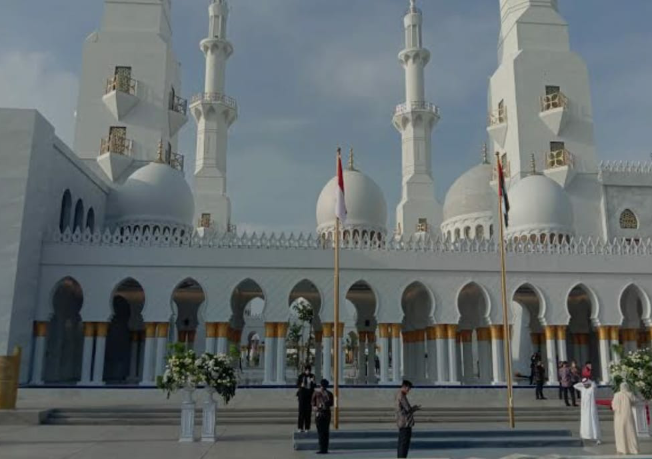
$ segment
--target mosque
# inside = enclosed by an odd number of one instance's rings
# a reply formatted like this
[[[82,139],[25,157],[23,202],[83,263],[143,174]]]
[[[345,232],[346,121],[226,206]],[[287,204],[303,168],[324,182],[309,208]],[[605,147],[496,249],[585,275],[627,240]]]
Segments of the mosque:
[[[589,76],[584,60],[570,49],[568,25],[559,13],[557,0],[501,0],[497,67],[488,84],[487,152],[481,162],[457,178],[441,204],[435,196],[431,136],[440,118],[440,108],[426,100],[424,73],[431,56],[422,37],[424,14],[411,0],[402,21],[406,47],[397,55],[405,73],[405,101],[397,106],[390,120],[402,138],[401,171],[402,194],[391,228],[383,190],[351,160],[344,173],[348,217],[342,232],[340,303],[344,305],[343,323],[334,324],[333,251],[335,178],[326,184],[316,203],[316,231],[312,234],[242,234],[233,223],[227,184],[227,144],[229,127],[238,120],[238,104],[226,91],[227,61],[235,49],[227,35],[228,0],[210,0],[208,36],[199,45],[206,58],[205,91],[186,100],[182,91],[178,62],[172,49],[170,0],[106,0],[101,28],[86,38],[73,149],[62,143],[47,120],[34,110],[0,109],[0,254],[0,355],[22,346],[21,383],[32,385],[152,385],[163,370],[167,343],[181,341],[201,352],[242,352],[250,369],[248,384],[290,384],[288,333],[297,300],[309,304],[314,313],[312,350],[317,376],[332,379],[334,329],[342,341],[356,343],[348,370],[338,372],[347,384],[391,385],[406,377],[424,385],[505,385],[498,229],[496,156],[503,161],[511,205],[506,236],[507,289],[514,372],[528,374],[531,353],[540,351],[554,385],[558,360],[592,361],[600,383],[608,383],[613,344],[620,343],[628,350],[651,345],[652,245],[652,164],[600,162],[596,156]],[[193,190],[186,180],[184,159],[177,149],[178,133],[192,116],[197,126]]]

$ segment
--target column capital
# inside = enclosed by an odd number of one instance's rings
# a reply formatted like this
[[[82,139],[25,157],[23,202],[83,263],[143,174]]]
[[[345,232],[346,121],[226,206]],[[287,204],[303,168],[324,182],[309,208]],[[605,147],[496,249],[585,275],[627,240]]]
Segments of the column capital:
[[[332,338],[333,336],[333,323],[332,323],[327,322],[322,324],[323,332],[323,337],[328,338]]]
[[[566,340],[566,336],[567,328],[565,325],[561,325],[556,327],[557,340],[562,341],[562,340]]]
[[[545,339],[551,341],[552,341],[556,340],[557,336],[556,326],[554,325],[546,325],[544,328]]]
[[[489,329],[490,329],[491,336],[492,340],[504,340],[504,326],[502,325],[490,325]]]
[[[620,327],[618,326],[610,326],[610,337],[611,341],[619,341],[620,337],[619,335]]]
[[[94,322],[84,322],[83,325],[83,333],[85,338],[94,337],[96,332],[96,326]]]
[[[423,329],[419,329],[421,330],[417,330],[413,331],[414,335],[414,342],[423,342],[425,339],[425,330]]]
[[[230,325],[229,322],[217,322],[216,324],[215,322],[216,330],[216,338],[228,338],[229,334]],[[265,325],[266,325],[267,328],[267,322]]]
[[[47,335],[48,326],[48,322],[42,321],[34,321],[33,326],[33,333],[35,337],[46,337]]]
[[[338,327],[338,338],[342,339],[344,335],[344,331],[345,325],[343,322],[339,322]]]
[[[448,329],[446,324],[436,324],[438,325],[434,325],[435,333],[435,339],[438,340],[446,339],[447,335],[447,331]]]
[[[379,336],[381,339],[390,337],[391,331],[391,325],[389,324],[379,324],[378,326],[378,330]]]
[[[473,330],[463,330],[459,332],[460,340],[461,342],[466,343],[471,343],[472,341]]]
[[[211,322],[207,322],[206,324],[205,322],[206,337],[209,338],[216,338],[217,336],[217,323]]]
[[[154,338],[156,335],[156,323],[154,322],[149,322],[145,323],[145,337],[148,338]]]
[[[96,332],[96,336],[99,338],[106,338],[108,334],[109,324],[108,322],[98,322],[96,323],[95,324]]]
[[[400,338],[401,333],[402,325],[397,323],[392,323],[391,326],[391,332],[392,338]]]
[[[278,322],[276,325],[276,337],[279,338],[286,338],[287,333],[288,329],[288,323],[286,322]]]
[[[268,338],[276,338],[277,334],[276,329],[276,323],[272,322],[266,322],[265,325],[265,337]],[[223,336],[219,336],[218,334],[218,337],[225,337]]]
[[[599,340],[603,340],[607,341],[610,340],[610,333],[611,327],[607,326],[598,326],[596,328],[598,335]]]
[[[489,328],[487,327],[483,327],[481,328],[477,328],[476,331],[477,340],[480,341],[490,341],[491,339],[491,333]]]
[[[157,337],[160,338],[166,338],[168,337],[169,329],[169,323],[165,322],[161,322],[157,324]]]
[[[451,340],[455,340],[456,339],[457,331],[458,326],[455,324],[447,324],[446,327],[446,335],[447,339]]]

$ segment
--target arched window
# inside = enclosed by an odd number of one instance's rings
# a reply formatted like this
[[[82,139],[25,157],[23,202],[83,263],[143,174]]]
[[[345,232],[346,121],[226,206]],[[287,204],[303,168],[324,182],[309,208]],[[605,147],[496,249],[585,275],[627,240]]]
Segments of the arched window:
[[[457,227],[454,231],[454,241],[456,241],[460,239],[460,229],[458,228]]]
[[[88,211],[86,219],[86,228],[93,232],[95,227],[95,220],[94,209],[91,207]]]
[[[464,238],[468,240],[471,238],[471,227],[468,226],[464,228]]]
[[[65,190],[62,200],[60,213],[60,217],[59,228],[62,233],[70,224],[70,220],[72,203],[71,194],[69,190]]]
[[[477,225],[475,229],[475,237],[480,240],[484,238],[484,227],[481,225]]]
[[[638,229],[638,220],[635,214],[630,209],[626,209],[621,213],[619,221],[621,229]]]
[[[84,212],[83,203],[81,199],[79,199],[76,204],[75,209],[74,219],[73,232],[77,230],[77,229],[81,229],[83,225],[84,216]]]

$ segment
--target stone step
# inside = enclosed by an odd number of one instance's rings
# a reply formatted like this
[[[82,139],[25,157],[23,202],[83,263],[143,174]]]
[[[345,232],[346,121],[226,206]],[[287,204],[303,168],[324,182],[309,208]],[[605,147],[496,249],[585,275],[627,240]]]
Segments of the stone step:
[[[473,438],[483,438],[500,436],[503,437],[572,437],[572,432],[567,429],[516,429],[512,430],[502,429],[492,429],[490,430],[476,430],[472,432]],[[330,439],[354,439],[358,438],[381,439],[385,438],[396,439],[397,434],[396,430],[332,430],[330,433]],[[414,429],[412,436],[413,439],[418,438],[432,439],[441,438],[447,439],[452,438],[465,438],[471,436],[470,432],[465,430],[422,430]],[[308,440],[318,440],[317,432],[311,431],[309,432],[297,432],[293,433],[293,441]]]

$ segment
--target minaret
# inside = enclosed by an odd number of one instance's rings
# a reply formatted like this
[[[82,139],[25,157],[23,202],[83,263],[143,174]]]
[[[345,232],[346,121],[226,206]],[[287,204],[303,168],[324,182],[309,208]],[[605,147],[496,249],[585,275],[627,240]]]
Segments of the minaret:
[[[405,70],[405,85],[406,101],[396,107],[393,123],[402,136],[402,198],[397,207],[396,219],[397,223],[396,234],[408,237],[420,230],[429,232],[440,227],[442,216],[442,207],[435,197],[435,191],[431,163],[431,133],[440,118],[438,108],[425,100],[424,69],[430,59],[430,52],[422,45],[422,12],[415,6],[415,0],[410,0],[410,6],[404,18],[405,38],[405,49],[399,53],[399,59]]]
[[[233,45],[226,39],[228,12],[227,0],[212,0],[209,9],[209,37],[201,41],[200,46],[206,57],[205,88],[204,93],[195,96],[190,107],[197,124],[195,184],[196,219],[200,232],[210,229],[220,232],[225,232],[230,230],[231,203],[226,193],[226,164],[228,129],[237,118],[237,102],[224,94],[226,63],[233,52]]]

